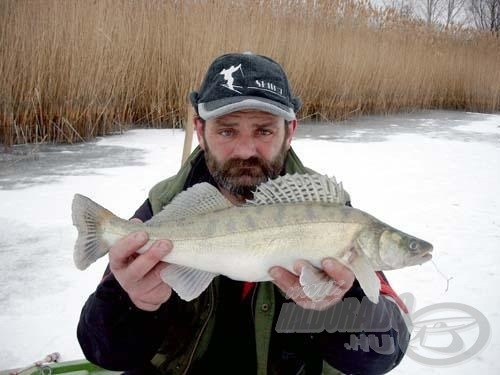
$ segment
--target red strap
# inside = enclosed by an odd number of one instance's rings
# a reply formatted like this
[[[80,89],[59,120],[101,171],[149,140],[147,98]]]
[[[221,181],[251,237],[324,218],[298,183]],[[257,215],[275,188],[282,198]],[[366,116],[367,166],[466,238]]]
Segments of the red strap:
[[[408,314],[408,310],[406,306],[399,296],[397,294],[390,285],[384,275],[380,272],[376,272],[376,273],[380,280],[381,285],[380,288],[380,293],[386,295],[390,296],[397,304],[401,310],[407,314]]]
[[[241,300],[243,302],[252,290],[255,284],[254,282],[244,282],[243,285]]]

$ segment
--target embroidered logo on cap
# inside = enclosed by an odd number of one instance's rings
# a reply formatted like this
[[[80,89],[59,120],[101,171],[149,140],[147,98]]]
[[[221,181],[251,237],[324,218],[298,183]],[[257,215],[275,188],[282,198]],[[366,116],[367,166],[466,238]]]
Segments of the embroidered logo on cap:
[[[219,74],[224,76],[224,80],[226,80],[226,84],[222,84],[222,86],[240,94],[242,93],[234,88],[235,87],[242,88],[242,86],[236,86],[232,83],[234,83],[234,79],[233,74],[239,70],[244,78],[244,74],[240,64],[237,66],[232,65],[227,69],[223,69]]]
[[[235,79],[234,74],[239,71],[242,77],[245,77],[243,70],[240,64],[236,66],[232,65],[228,68],[225,68],[218,73],[224,76],[225,83],[221,85],[226,88],[239,94],[243,93],[235,88],[243,88],[243,86],[234,85]],[[270,82],[265,81],[256,79],[254,86],[248,86],[248,88],[264,91],[270,92],[279,96],[284,97],[282,88]]]
[[[283,97],[283,89],[279,87],[272,83],[261,80],[255,80],[255,82],[257,86],[250,86],[250,88],[258,89],[270,92],[280,96]]]

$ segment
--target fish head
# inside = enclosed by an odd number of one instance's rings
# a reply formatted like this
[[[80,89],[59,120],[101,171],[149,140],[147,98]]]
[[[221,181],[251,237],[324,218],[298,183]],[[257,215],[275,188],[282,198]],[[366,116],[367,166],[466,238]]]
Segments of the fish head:
[[[433,247],[430,243],[392,228],[388,228],[381,232],[379,243],[379,254],[381,262],[387,267],[383,269],[396,269],[419,264],[426,262],[432,258],[431,254]]]

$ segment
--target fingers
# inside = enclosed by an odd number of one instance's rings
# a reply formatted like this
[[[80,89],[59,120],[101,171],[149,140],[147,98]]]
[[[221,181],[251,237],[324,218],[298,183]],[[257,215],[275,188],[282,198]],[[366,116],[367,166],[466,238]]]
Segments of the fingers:
[[[337,288],[342,295],[343,296],[352,286],[355,280],[355,276],[353,272],[347,267],[338,261],[331,258],[327,258],[322,261],[322,266],[324,271],[329,277],[333,279]]]
[[[165,303],[170,297],[172,293],[171,287],[162,281],[159,276],[160,271],[166,267],[166,264],[158,264],[140,283],[136,284],[134,288],[129,291],[129,296],[134,304],[139,308],[148,311],[154,311],[159,308],[161,304]]]
[[[298,274],[300,275],[301,271],[302,273],[302,268],[305,267],[309,266],[310,267],[312,266],[311,263],[308,262],[304,260],[297,260],[294,264],[294,271]]]
[[[274,279],[274,283],[284,292],[289,296],[293,290],[300,287],[299,281],[298,277],[284,268],[276,266],[277,267],[272,267],[269,271],[270,276]]]
[[[172,249],[172,243],[168,240],[158,240],[145,252],[132,261],[124,271],[124,275],[130,283],[135,283],[144,278],[146,274],[152,270]]]
[[[158,309],[162,303],[166,302],[170,298],[172,291],[170,287],[161,280],[160,273],[167,265],[162,259],[172,250],[173,245],[171,241],[167,240],[160,240],[156,241],[145,251],[141,254],[137,254],[138,250],[147,246],[148,236],[146,232],[135,232],[119,240],[110,250],[110,268],[118,282],[128,295],[134,305],[141,309],[148,311],[153,311]]]
[[[331,293],[320,301],[313,301],[305,295],[299,281],[299,277],[282,267],[272,267],[269,271],[274,283],[290,298],[299,305],[305,308],[319,310],[323,310],[331,306],[341,300],[347,291],[352,287],[355,277],[351,270],[339,262],[331,258],[323,259],[322,265],[323,270],[328,277],[335,282],[335,287]],[[306,261],[300,260],[294,264],[294,270],[297,274],[301,273],[303,267],[312,265]]]
[[[119,240],[111,247],[109,252],[110,266],[111,270],[118,270],[127,267],[130,262],[130,257],[136,253],[141,247],[145,245],[148,240],[148,236],[146,232],[134,232],[124,237]]]

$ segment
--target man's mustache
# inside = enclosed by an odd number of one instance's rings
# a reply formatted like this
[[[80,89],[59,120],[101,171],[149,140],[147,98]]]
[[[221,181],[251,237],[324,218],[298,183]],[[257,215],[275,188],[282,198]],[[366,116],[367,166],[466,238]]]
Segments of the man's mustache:
[[[232,172],[231,174],[237,173],[238,174],[248,174],[250,168],[252,169],[259,168],[261,173],[269,169],[269,167],[265,161],[258,157],[253,157],[246,159],[231,159],[226,162],[222,168],[224,172]]]

